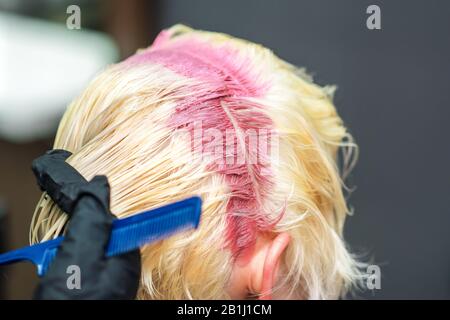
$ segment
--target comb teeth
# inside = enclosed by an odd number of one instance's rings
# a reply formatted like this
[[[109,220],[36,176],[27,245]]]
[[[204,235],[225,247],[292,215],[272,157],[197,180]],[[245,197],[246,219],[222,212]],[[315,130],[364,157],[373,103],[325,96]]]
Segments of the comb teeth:
[[[160,240],[180,231],[191,228],[196,228],[199,222],[201,202],[200,198],[194,197],[163,207],[145,212],[139,215],[114,221],[110,240],[106,252],[106,256],[112,256],[132,250],[151,242]]]

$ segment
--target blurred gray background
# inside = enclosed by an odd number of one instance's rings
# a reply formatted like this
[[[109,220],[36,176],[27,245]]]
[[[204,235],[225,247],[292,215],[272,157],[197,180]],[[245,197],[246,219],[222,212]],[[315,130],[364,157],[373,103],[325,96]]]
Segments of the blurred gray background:
[[[335,98],[337,108],[360,147],[359,161],[349,181],[350,186],[357,186],[349,200],[355,214],[348,219],[345,232],[349,246],[381,267],[381,289],[356,293],[358,299],[450,299],[450,293],[450,143],[450,38],[450,2],[444,0],[398,1],[332,0],[233,0],[89,1],[19,1],[15,2],[0,0],[0,9],[21,14],[64,23],[66,5],[78,3],[91,29],[102,32],[113,39],[120,57],[126,57],[140,47],[148,45],[160,29],[181,22],[196,28],[224,32],[268,46],[284,59],[308,70],[319,84],[336,84],[338,88]],[[0,224],[4,244],[3,250],[27,244],[27,231],[32,212],[39,194],[29,167],[30,161],[50,146],[53,130],[45,136],[25,141],[0,140],[0,194],[7,219]],[[4,298],[29,298],[36,279],[30,266],[21,265],[0,269],[0,282],[6,282]],[[381,30],[367,30],[366,25],[366,9],[371,3],[381,7]],[[61,105],[60,114],[65,106]]]

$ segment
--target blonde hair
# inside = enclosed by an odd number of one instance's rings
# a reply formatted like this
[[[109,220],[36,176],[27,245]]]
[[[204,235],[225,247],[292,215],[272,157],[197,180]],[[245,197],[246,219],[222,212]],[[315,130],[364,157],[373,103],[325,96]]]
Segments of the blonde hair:
[[[197,231],[184,233],[142,248],[142,279],[138,299],[207,299],[228,298],[225,288],[230,277],[234,258],[246,247],[251,247],[258,232],[289,233],[291,241],[283,257],[283,277],[279,287],[288,284],[291,296],[309,299],[334,299],[345,293],[360,277],[357,263],[347,249],[342,236],[342,230],[348,209],[343,193],[343,186],[336,160],[339,148],[345,149],[344,167],[348,169],[354,164],[356,147],[331,102],[330,88],[318,87],[300,70],[276,57],[271,51],[261,46],[222,34],[192,30],[179,24],[162,32],[153,45],[120,64],[111,66],[93,80],[81,96],[70,105],[59,126],[54,146],[74,153],[67,161],[88,179],[99,174],[107,175],[111,186],[111,211],[121,218],[196,194],[203,198],[201,224]],[[244,127],[254,129],[268,128],[271,135],[269,148],[277,151],[267,156],[263,164],[221,166],[211,164],[211,159],[193,156],[192,145],[188,137],[177,133],[193,125],[193,120],[203,120],[209,128],[220,128],[225,123],[237,131],[237,147],[244,145],[243,153],[252,153],[244,137],[239,143],[240,130]],[[44,194],[38,204],[32,221],[30,241],[34,243],[61,235],[68,217]]]

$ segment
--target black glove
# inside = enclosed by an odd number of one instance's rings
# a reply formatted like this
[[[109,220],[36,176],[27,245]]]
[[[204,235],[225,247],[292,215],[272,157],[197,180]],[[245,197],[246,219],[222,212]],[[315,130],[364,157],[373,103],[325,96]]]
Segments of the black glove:
[[[109,209],[110,189],[106,176],[96,176],[89,182],[82,178],[76,181],[75,169],[64,161],[71,153],[55,150],[39,158],[33,162],[33,169],[41,186],[58,205],[62,200],[71,216],[65,239],[58,250],[55,260],[51,264],[47,273],[39,284],[34,296],[35,299],[135,299],[140,277],[140,252],[136,250],[117,256],[106,258],[104,252],[109,239],[112,222],[114,218]],[[70,278],[79,271],[79,282],[70,283]],[[68,177],[67,182],[63,178]]]
[[[46,191],[57,205],[66,213],[71,214],[73,210],[73,206],[79,195],[79,190],[81,186],[87,184],[87,180],[76,170],[65,161],[71,154],[69,151],[56,149],[47,151],[44,155],[36,159],[32,163],[32,169],[36,177],[38,185],[39,185],[42,191]]]

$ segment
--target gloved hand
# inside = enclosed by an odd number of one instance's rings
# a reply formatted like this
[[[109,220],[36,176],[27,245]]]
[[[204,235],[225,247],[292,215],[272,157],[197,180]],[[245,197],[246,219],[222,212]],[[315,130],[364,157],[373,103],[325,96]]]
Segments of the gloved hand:
[[[33,161],[33,169],[39,184],[59,206],[64,206],[71,217],[65,238],[58,250],[55,260],[51,264],[47,273],[39,284],[34,296],[35,299],[135,299],[140,277],[140,254],[138,249],[118,256],[106,258],[104,252],[109,239],[111,226],[114,217],[110,212],[110,190],[108,182],[105,176],[96,176],[89,183],[72,167],[64,161],[71,153],[61,150],[54,150]],[[71,275],[69,271],[73,266],[80,271],[80,288],[74,288],[68,285],[68,280]]]
[[[70,215],[73,211],[73,207],[79,195],[79,190],[81,186],[87,184],[87,180],[76,170],[64,161],[71,156],[70,152],[65,150],[56,149],[47,151],[45,154],[39,157],[32,162],[32,169],[36,177],[38,184],[43,192],[44,190],[62,210]]]

